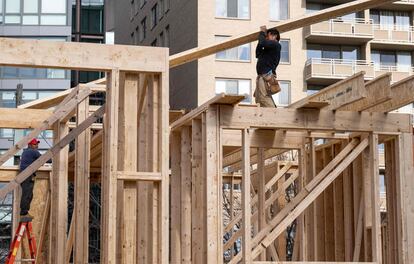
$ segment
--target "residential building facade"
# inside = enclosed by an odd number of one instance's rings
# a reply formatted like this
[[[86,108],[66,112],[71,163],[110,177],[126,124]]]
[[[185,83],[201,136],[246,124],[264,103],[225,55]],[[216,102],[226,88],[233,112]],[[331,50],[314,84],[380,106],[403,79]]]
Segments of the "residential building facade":
[[[392,81],[395,82],[413,74],[412,52],[414,47],[413,24],[414,0],[404,0],[373,9],[355,13],[282,34],[282,57],[277,72],[283,91],[274,97],[278,106],[284,106],[288,104],[362,70],[366,72],[366,80],[372,79],[388,71],[392,73]],[[169,46],[171,55],[191,48],[205,46],[230,37],[257,30],[262,25],[276,25],[279,21],[300,16],[349,1],[309,0],[305,1],[277,0],[256,1],[248,0],[173,1],[167,0],[133,0],[121,3],[111,0],[107,0],[109,6],[106,13],[108,17],[107,31],[115,31],[115,43],[135,45]],[[254,103],[253,95],[256,77],[255,66],[256,62],[255,49],[257,43],[253,43],[225,51],[173,69],[170,75],[170,103],[172,109],[193,108],[221,92],[244,94],[248,96],[247,103]],[[412,105],[405,110],[412,111]]]

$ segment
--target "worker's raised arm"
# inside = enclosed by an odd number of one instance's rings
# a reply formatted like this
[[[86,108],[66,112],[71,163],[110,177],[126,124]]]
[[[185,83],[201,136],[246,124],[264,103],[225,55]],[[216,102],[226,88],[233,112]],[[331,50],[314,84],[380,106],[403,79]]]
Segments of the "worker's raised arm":
[[[280,47],[280,46],[279,42],[274,41],[266,39],[266,33],[262,31],[259,34],[258,42],[258,47],[262,47],[266,49],[267,48],[276,48]]]

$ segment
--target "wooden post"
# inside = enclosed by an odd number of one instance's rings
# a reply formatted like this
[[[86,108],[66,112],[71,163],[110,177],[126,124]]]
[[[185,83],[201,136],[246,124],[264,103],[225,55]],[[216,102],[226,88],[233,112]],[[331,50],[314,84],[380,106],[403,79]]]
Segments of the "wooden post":
[[[191,207],[191,142],[190,127],[183,127],[181,131],[181,263],[191,263],[191,218],[192,214]]]
[[[203,221],[205,220],[205,203],[205,178],[203,178],[203,167],[202,154],[203,150],[202,131],[202,121],[197,119],[192,121],[192,160],[192,228],[193,226],[192,235],[192,259],[193,263],[206,263],[205,254],[205,237]]]
[[[265,180],[264,165],[265,167],[264,160],[265,160],[264,153],[264,148],[259,148],[258,151],[258,160],[257,175],[259,184],[258,185],[258,229],[259,227],[258,232],[263,229],[266,225],[266,221],[265,198],[265,187],[266,183]],[[259,256],[259,260],[264,261],[266,260],[266,251]],[[246,140],[250,141],[250,137]]]
[[[89,162],[90,156],[91,132],[89,127],[76,138],[75,158],[74,199],[74,207],[76,211],[74,211],[74,241],[76,241],[73,250],[74,263],[79,264],[88,263],[89,239],[89,171],[90,166]],[[79,104],[77,110],[77,125],[81,124],[89,116],[89,96],[84,101]]]
[[[49,263],[65,263],[65,251],[66,247],[67,227],[68,222],[67,217],[68,182],[68,147],[66,147],[53,157],[53,171],[51,179],[51,207],[50,230]],[[54,142],[57,142],[69,133],[67,123],[62,123],[58,121],[54,126]]]
[[[251,205],[250,186],[251,182],[250,177],[250,138],[249,129],[243,129],[242,132],[242,208],[243,212],[242,227],[243,232],[242,241],[242,245],[243,263],[251,263],[253,259],[252,260],[251,251],[252,246],[251,243]]]
[[[207,239],[205,243],[207,256],[206,263],[222,263],[222,231],[222,206],[220,197],[222,189],[221,180],[221,169],[219,165],[221,159],[220,150],[218,108],[217,106],[210,106],[207,111],[203,115],[203,168],[204,174],[203,176],[206,180],[206,205],[205,230]]]
[[[117,180],[116,176],[118,148],[118,115],[119,93],[119,89],[120,73],[118,69],[114,69],[108,75],[108,82],[109,86],[107,90],[106,99],[106,111],[104,123],[103,159],[102,188],[102,213],[101,256],[101,260],[103,263],[114,264],[116,263],[117,228]]]
[[[174,131],[171,135],[171,263],[181,263],[181,190],[181,135],[179,131]]]

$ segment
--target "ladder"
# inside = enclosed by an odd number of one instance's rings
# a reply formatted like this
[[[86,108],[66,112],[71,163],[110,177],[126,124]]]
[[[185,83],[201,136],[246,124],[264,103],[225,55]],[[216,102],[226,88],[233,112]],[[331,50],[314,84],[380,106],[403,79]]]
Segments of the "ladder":
[[[35,264],[36,260],[36,244],[32,229],[32,219],[30,218],[24,219],[26,218],[22,219],[21,219],[12,243],[10,249],[10,251],[6,260],[5,264],[14,264],[16,260],[15,260],[18,250],[20,244],[25,233],[26,232],[29,244],[29,247],[31,259],[23,260],[19,261],[22,262],[30,262],[33,264]]]

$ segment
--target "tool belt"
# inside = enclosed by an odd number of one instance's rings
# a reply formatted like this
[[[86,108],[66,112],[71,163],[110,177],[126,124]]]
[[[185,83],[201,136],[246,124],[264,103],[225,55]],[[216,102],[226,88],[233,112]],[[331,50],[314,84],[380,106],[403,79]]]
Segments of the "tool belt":
[[[272,73],[269,73],[261,75],[263,79],[265,82],[266,89],[268,94],[271,95],[273,95],[281,91],[281,89],[276,75]]]

